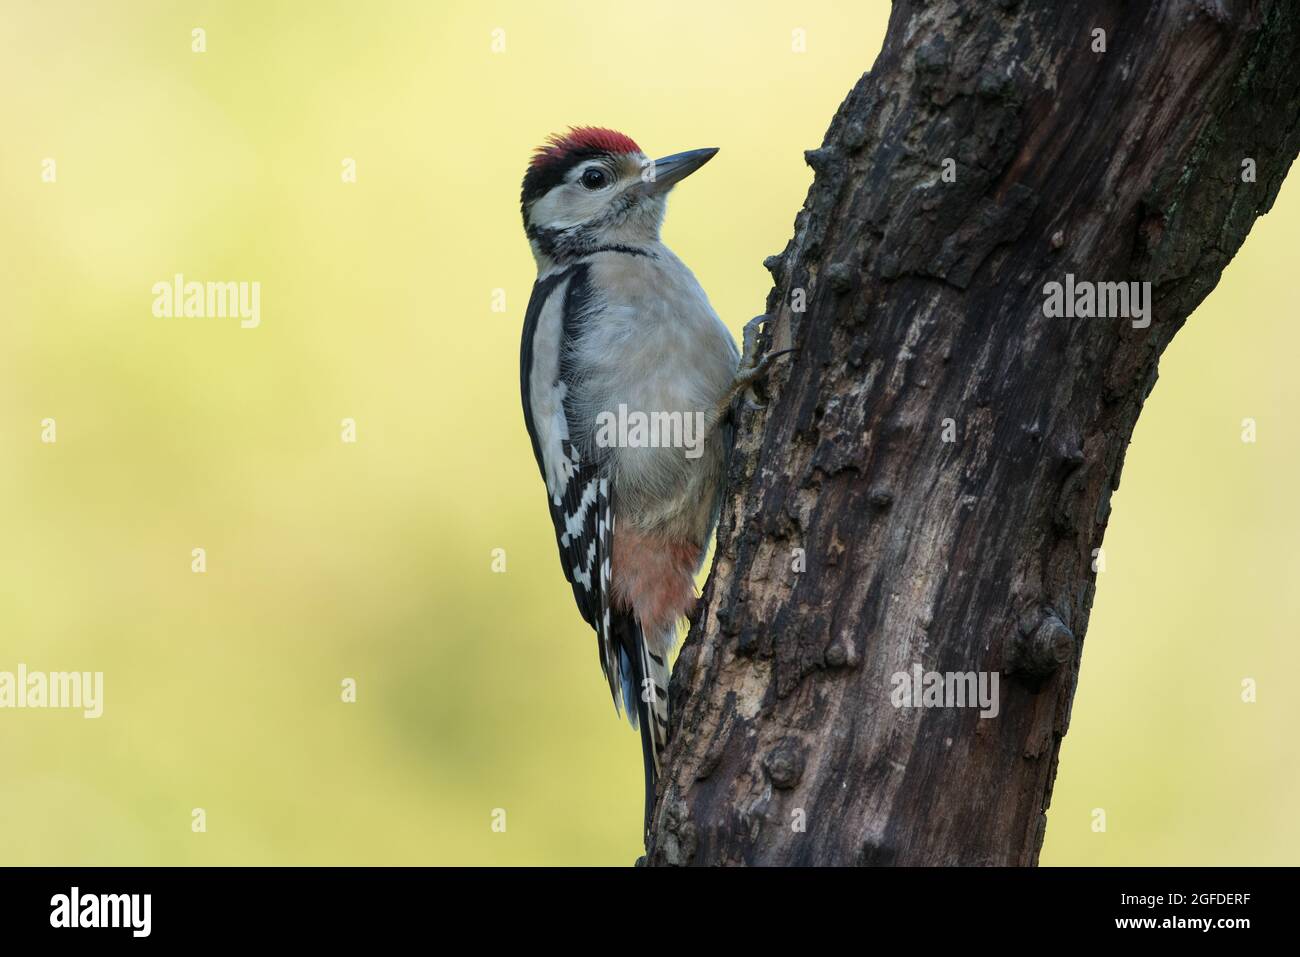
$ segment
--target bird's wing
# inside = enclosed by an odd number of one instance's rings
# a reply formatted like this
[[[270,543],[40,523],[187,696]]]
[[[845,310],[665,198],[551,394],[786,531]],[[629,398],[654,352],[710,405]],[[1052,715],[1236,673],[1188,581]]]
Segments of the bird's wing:
[[[557,538],[563,571],[573,590],[578,610],[597,633],[599,657],[617,710],[620,703],[619,659],[611,635],[609,602],[612,540],[614,531],[613,490],[592,450],[582,450],[571,439],[573,431],[566,401],[572,382],[565,365],[566,350],[582,319],[586,301],[586,267],[579,265],[542,277],[535,283],[526,312],[521,347],[521,389],[524,414],[536,459],[547,489],[549,508]],[[634,714],[631,703],[623,702]]]

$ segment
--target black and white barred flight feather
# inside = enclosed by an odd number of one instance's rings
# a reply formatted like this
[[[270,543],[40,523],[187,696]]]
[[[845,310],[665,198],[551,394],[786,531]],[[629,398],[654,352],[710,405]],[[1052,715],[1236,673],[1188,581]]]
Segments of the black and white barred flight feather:
[[[549,508],[557,539],[562,567],[583,619],[595,629],[600,663],[616,708],[625,707],[634,726],[637,719],[636,704],[622,695],[632,677],[624,668],[612,635],[610,615],[610,584],[614,522],[612,490],[594,449],[584,451],[571,439],[570,410],[565,403],[571,373],[565,363],[566,346],[581,318],[586,270],[579,266],[566,269],[536,282],[525,316],[521,355],[521,390],[525,416],[534,452],[548,492]],[[550,402],[545,409],[535,409],[533,398],[536,393]],[[536,349],[539,327],[547,347],[543,356]]]

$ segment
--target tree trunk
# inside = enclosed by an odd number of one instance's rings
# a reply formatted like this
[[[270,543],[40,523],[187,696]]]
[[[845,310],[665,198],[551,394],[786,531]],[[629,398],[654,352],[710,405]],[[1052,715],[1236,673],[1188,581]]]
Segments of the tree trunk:
[[[671,684],[674,730],[646,858],[652,864],[1035,864],[1043,839],[1060,742],[1066,731],[1095,584],[1094,568],[1129,439],[1164,349],[1276,196],[1300,143],[1300,0],[1185,0],[1165,3],[897,0],[881,55],[840,106],[821,148],[806,155],[816,177],[785,253],[767,260],[776,284],[767,300],[771,347],[798,350],[774,366],[766,409],[740,411],[714,566]],[[982,718],[977,707],[895,707],[912,669],[998,675],[997,717]],[[1082,318],[1086,283],[1150,283],[1148,327],[1134,297],[1127,317]],[[1075,313],[1049,316],[1051,283],[1069,283],[1057,302]],[[1098,309],[1122,310],[1117,288],[1101,288]]]

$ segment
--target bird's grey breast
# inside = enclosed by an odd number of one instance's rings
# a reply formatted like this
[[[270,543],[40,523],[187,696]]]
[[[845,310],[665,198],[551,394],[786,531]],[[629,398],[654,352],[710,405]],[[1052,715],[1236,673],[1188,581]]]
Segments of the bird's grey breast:
[[[681,507],[680,498],[710,494],[719,477],[724,453],[721,433],[711,427],[713,410],[733,381],[739,357],[733,338],[717,316],[692,272],[665,247],[659,246],[650,254],[605,253],[592,258],[586,276],[585,314],[569,344],[569,367],[574,370],[569,398],[570,424],[582,446],[600,455],[623,501],[637,500],[639,514],[665,513]]]

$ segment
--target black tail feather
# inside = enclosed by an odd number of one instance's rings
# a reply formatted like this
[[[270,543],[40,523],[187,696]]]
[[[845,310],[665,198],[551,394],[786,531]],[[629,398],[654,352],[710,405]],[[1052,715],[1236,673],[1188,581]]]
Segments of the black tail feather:
[[[640,732],[642,745],[645,788],[644,806],[643,837],[647,847],[652,814],[656,796],[657,778],[652,752],[653,745],[651,739],[650,722],[654,719],[648,712],[648,706],[644,703],[639,703],[638,708],[640,712]]]
[[[654,730],[656,718],[652,706],[645,700],[646,678],[645,658],[642,652],[644,639],[639,626],[632,616],[624,612],[615,612],[612,616],[611,628],[614,642],[621,650],[620,667],[630,668],[629,680],[623,682],[625,705],[631,719],[635,708],[635,724],[640,732],[643,756],[644,784],[644,803],[643,826],[644,836],[647,838],[656,794],[657,779],[655,755]]]

